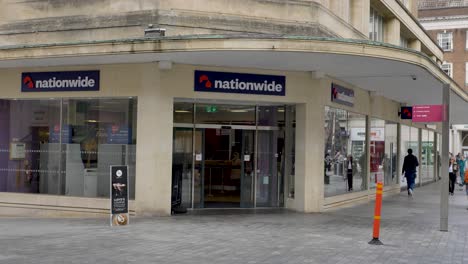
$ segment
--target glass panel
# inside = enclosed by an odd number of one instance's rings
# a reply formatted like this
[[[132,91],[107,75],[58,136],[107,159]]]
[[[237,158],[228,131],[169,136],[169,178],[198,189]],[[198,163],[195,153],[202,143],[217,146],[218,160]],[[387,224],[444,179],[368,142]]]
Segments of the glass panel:
[[[255,132],[251,130],[239,130],[235,133],[241,133],[242,137],[242,149],[240,153],[241,169],[241,184],[240,182],[241,201],[240,208],[249,208],[254,207],[254,198],[255,164],[255,155],[254,151],[255,147]],[[233,161],[235,163],[235,156]]]
[[[282,182],[280,173],[277,171],[281,168],[282,160],[281,150],[283,146],[283,138],[278,135],[284,132],[275,130],[273,131],[258,131],[258,144],[257,153],[258,157],[257,166],[257,182],[256,195],[257,207],[275,207],[279,206],[279,193],[282,186],[279,184]]]
[[[188,208],[192,208],[192,173],[193,153],[192,151],[193,129],[187,128],[174,128],[173,143],[173,152],[172,175],[172,206],[182,206]]]
[[[410,140],[409,144],[407,148],[407,149],[410,148],[413,150],[413,155],[416,156],[419,162],[421,161],[419,153],[419,129],[417,128],[411,127]],[[417,185],[420,181],[420,178],[418,173],[417,176],[416,183]],[[421,164],[417,169],[417,171],[420,171],[421,169]]]
[[[401,125],[400,128],[400,158],[399,156],[400,163],[399,174],[401,175],[404,157],[407,155],[407,150],[410,143],[410,127],[405,125]],[[402,187],[406,187],[407,185],[406,179],[402,176],[400,178],[400,186]]]
[[[433,169],[434,169],[433,164],[434,166],[434,143],[433,139],[434,135],[433,132],[426,130],[422,130],[422,147],[421,168],[421,172],[422,182],[429,182],[434,180]]]
[[[62,148],[65,153],[64,158],[66,179],[65,194],[75,196],[98,197],[107,197],[109,193],[109,168],[113,165],[129,165],[129,195],[132,200],[135,196],[136,128],[136,101],[132,99],[66,99],[64,103],[64,118],[62,136]]]
[[[205,163],[204,164],[205,157],[205,153],[204,149],[205,143],[205,137],[204,135],[205,129],[195,129],[194,142],[195,140],[194,148],[195,160],[194,164],[195,168],[194,167],[193,194],[193,208],[203,208],[204,202],[204,185]]]
[[[285,120],[286,118],[285,129],[285,154],[286,152],[285,159],[285,163],[284,167],[285,167],[283,175],[287,176],[287,188],[286,192],[289,198],[294,198],[295,190],[294,186],[295,182],[295,129],[296,125],[295,106],[286,106],[286,113]]]
[[[49,133],[49,128],[53,128],[55,124],[60,124],[60,101],[56,100],[0,100],[0,126],[2,130],[0,134],[0,191],[5,192],[38,193],[62,195],[63,191],[61,187],[61,170],[59,144],[55,142],[53,147],[49,147],[51,140]],[[55,139],[60,137],[60,133],[58,133]],[[57,126],[58,132],[61,131]]]
[[[420,129],[403,125],[401,127],[401,144],[400,167],[400,173],[401,175],[404,158],[407,154],[407,149],[412,149],[413,151],[413,155],[417,157],[419,162],[420,161],[419,152],[419,130]],[[401,178],[401,186],[407,187],[406,179],[402,175]],[[416,178],[416,183],[420,182],[419,181],[419,177]],[[418,172],[421,168],[417,168]]]
[[[373,118],[371,119],[370,144],[370,188],[375,188],[376,184],[378,180],[382,180],[384,177],[384,170],[383,166],[385,151],[385,121],[383,120]]]
[[[256,196],[257,202],[256,206],[261,207],[278,207],[280,199],[282,201],[284,188],[282,173],[284,166],[284,130],[278,127],[284,127],[285,113],[285,108],[276,106],[258,106],[258,122],[259,126],[268,126],[270,130],[258,130],[257,138],[258,142],[257,151],[257,173]]]
[[[398,124],[386,121],[385,128],[385,155],[383,160],[384,174],[385,180],[384,184],[389,185],[398,183],[397,170],[396,163],[397,165],[397,138]]]
[[[107,197],[109,193],[109,165],[129,165],[129,197],[134,199],[135,167],[136,117],[136,100],[122,99],[92,99],[82,100],[68,99],[66,100],[0,100],[0,121],[3,132],[0,137],[0,148],[8,150],[0,158],[0,191],[24,192],[63,195],[91,197]]]
[[[367,180],[366,149],[365,145],[366,139],[366,119],[364,115],[357,114],[334,108],[326,107],[325,110],[325,157],[324,166],[325,197],[342,194],[350,191],[367,190]],[[352,170],[348,175],[348,169]]]
[[[371,172],[370,187],[375,188],[376,184],[379,179],[383,180],[384,185],[390,185],[397,182],[396,166],[397,144],[397,124],[379,119],[373,118],[371,121],[370,160],[370,170]]]
[[[174,102],[174,123],[187,123],[192,124],[193,122],[193,107],[194,107],[192,103],[180,103],[176,102],[175,104]]]
[[[196,106],[196,124],[208,124],[231,125],[248,125],[255,126],[255,106],[246,106],[238,105],[234,106],[230,105],[198,104]]]

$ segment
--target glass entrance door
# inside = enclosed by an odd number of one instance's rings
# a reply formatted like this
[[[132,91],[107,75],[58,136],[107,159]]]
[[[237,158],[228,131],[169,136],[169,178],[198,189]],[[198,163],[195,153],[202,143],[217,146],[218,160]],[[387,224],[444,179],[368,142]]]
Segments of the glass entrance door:
[[[289,198],[294,198],[294,175],[295,117],[294,106],[215,105],[186,103],[174,103],[174,129],[173,202],[182,200],[182,205],[193,208],[231,208],[280,207],[284,206],[285,192]]]
[[[199,175],[199,180],[195,182],[195,203],[202,208],[248,208],[253,206],[254,160],[254,152],[255,130],[223,128],[219,128],[202,128],[198,129],[195,138],[196,142],[195,147],[195,175]]]
[[[283,180],[282,173],[284,170],[284,160],[283,156],[284,150],[284,139],[282,131],[274,130],[259,130],[257,137],[258,142],[257,151],[258,156],[257,160],[256,191],[256,207],[277,207],[281,206],[280,201],[282,201],[283,187]]]

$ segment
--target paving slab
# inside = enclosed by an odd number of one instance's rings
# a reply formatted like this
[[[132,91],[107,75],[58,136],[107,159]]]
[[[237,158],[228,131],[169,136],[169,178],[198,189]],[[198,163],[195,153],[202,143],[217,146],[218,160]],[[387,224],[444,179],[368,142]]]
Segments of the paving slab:
[[[108,219],[56,219],[0,218],[0,263],[191,263],[213,263],[282,264],[311,263],[325,264],[406,263],[416,264],[447,263],[468,264],[468,203],[464,191],[457,190],[455,196],[450,197],[449,232],[439,232],[439,216],[440,184],[433,184],[416,189],[414,198],[408,198],[406,193],[387,198],[383,201],[381,239],[384,246],[373,246],[368,244],[372,234],[373,202],[323,213],[305,214],[282,210],[257,210],[255,214],[242,211],[211,212],[155,218],[133,218],[127,227],[108,227]]]

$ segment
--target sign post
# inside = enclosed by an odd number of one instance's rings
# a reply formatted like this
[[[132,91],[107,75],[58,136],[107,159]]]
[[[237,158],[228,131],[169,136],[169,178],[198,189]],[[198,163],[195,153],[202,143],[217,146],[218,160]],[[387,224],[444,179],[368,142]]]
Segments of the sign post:
[[[441,185],[440,208],[440,231],[448,232],[448,217],[449,203],[448,199],[449,193],[449,180],[448,176],[449,166],[449,145],[450,123],[450,84],[443,84],[443,101],[444,109],[442,127],[442,144],[441,163],[442,181]]]
[[[110,222],[111,226],[118,226],[127,225],[129,222],[128,197],[129,199],[128,184],[128,166],[110,166],[110,170],[111,184],[110,188],[111,202],[111,217]]]

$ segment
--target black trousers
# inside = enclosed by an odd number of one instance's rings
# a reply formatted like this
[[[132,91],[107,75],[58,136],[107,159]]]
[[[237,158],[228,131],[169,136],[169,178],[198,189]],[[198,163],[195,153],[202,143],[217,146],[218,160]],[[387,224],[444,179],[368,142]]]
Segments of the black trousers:
[[[456,182],[456,174],[454,173],[449,173],[449,192],[452,193],[454,192],[454,190]]]
[[[349,192],[353,187],[353,180],[352,169],[348,169],[347,174],[348,190]]]

